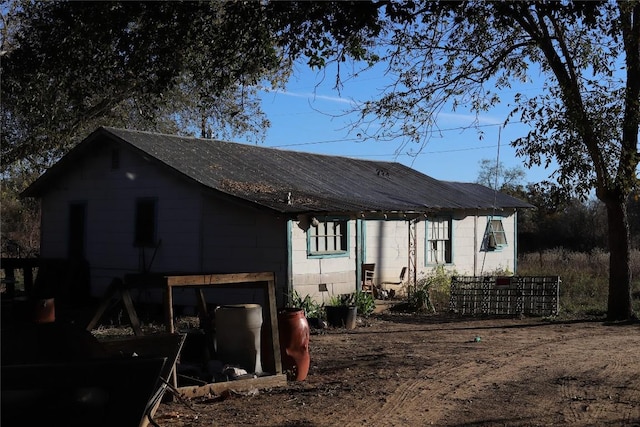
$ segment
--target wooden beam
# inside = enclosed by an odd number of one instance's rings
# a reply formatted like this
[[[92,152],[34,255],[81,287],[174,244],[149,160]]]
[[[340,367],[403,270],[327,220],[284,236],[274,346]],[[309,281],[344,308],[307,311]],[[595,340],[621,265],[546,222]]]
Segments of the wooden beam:
[[[226,391],[230,391],[241,392],[256,389],[280,387],[287,385],[287,379],[285,374],[277,374],[249,379],[245,379],[234,381],[211,383],[200,386],[193,386],[179,387],[177,390],[183,398],[190,398],[201,397],[211,395],[219,395]]]
[[[275,280],[275,272],[259,272],[255,273],[202,274],[165,275],[165,312],[166,330],[170,333],[175,333],[175,324],[173,304],[173,288],[180,288],[189,287],[199,289],[206,287],[235,287],[262,288],[264,292],[264,300],[266,301],[265,314],[266,321],[263,325],[267,334],[271,337],[270,348],[274,360],[269,360],[276,374],[282,373],[282,366],[280,349],[276,299],[275,292],[276,287]]]
[[[217,274],[205,274],[201,275],[197,274],[189,275],[170,275],[166,276],[167,284],[172,287],[191,286],[203,286],[231,284],[249,283],[273,281],[274,279],[274,273],[268,272],[259,272],[257,273],[239,273]]]

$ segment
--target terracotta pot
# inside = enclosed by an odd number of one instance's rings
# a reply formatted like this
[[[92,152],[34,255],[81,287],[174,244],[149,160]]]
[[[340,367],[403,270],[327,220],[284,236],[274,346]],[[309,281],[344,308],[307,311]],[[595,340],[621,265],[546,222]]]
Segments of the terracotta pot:
[[[47,298],[45,299],[40,299],[33,301],[33,321],[36,323],[50,323],[55,321],[55,302],[54,298]]]
[[[286,308],[278,313],[278,319],[280,350],[283,370],[292,374],[288,376],[297,381],[303,381],[307,376],[310,364],[309,344],[310,336],[309,324],[302,309],[290,308]]]

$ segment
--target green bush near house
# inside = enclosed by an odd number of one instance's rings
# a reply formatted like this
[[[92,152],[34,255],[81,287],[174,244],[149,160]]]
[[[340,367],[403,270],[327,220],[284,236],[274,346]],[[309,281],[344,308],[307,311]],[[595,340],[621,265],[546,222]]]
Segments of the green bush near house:
[[[289,305],[290,307],[302,309],[304,311],[305,317],[310,318],[324,318],[324,312],[323,305],[314,301],[308,294],[304,298],[300,296],[295,289],[289,297]]]
[[[366,317],[370,315],[375,309],[375,302],[374,298],[370,293],[358,291],[354,295],[354,301],[357,308],[358,314]]]
[[[447,312],[449,305],[451,278],[458,274],[454,271],[448,271],[442,266],[438,266],[433,268],[430,274],[421,276],[413,286],[409,286],[408,291],[408,304],[411,309],[421,312]]]
[[[356,306],[358,315],[365,316],[369,316],[375,310],[375,301],[372,295],[368,293],[360,291],[348,294],[334,295],[331,296],[328,305],[333,306]]]

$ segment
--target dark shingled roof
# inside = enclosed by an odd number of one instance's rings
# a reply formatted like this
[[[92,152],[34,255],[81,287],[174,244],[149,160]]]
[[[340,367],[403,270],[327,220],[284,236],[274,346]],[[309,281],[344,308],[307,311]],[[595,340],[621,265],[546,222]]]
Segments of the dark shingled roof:
[[[56,175],[73,166],[73,160],[99,141],[107,139],[129,145],[182,175],[211,189],[281,212],[295,213],[310,212],[431,212],[439,210],[509,208],[530,208],[530,204],[478,184],[440,181],[423,174],[399,163],[363,160],[344,157],[282,150],[251,145],[104,127],[96,130],[28,188],[22,195],[39,196]]]

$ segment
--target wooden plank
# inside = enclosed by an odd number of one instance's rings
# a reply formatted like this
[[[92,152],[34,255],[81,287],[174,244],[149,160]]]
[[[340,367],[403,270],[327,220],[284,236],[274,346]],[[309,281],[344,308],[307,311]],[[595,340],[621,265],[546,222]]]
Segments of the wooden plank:
[[[270,328],[269,332],[271,337],[271,353],[273,356],[273,360],[268,361],[272,363],[275,373],[282,373],[281,351],[280,347],[279,332],[277,313],[277,307],[275,293],[275,281],[272,277],[272,280],[269,280],[265,289],[265,301],[267,301],[268,317],[270,324]]]
[[[120,279],[114,279],[109,285],[95,314],[86,327],[86,330],[90,331],[93,330],[100,320],[104,313],[111,303],[112,299],[116,297],[118,301],[122,300],[130,320],[135,335],[140,336],[143,334],[137,314],[128,288],[126,288]]]
[[[210,395],[219,395],[226,391],[234,391],[238,392],[249,391],[255,389],[262,389],[287,386],[286,374],[278,374],[261,377],[215,383],[211,383],[200,386],[192,386],[180,387],[177,389],[181,396],[185,398],[189,398],[202,397]]]
[[[165,319],[166,329],[168,333],[174,333],[175,331],[174,317],[173,300],[172,290],[171,286],[167,282],[166,288],[164,293],[165,301]]]
[[[165,292],[165,306],[166,328],[168,333],[171,334],[175,333],[174,317],[173,304],[173,298],[171,286],[167,285]],[[169,381],[171,385],[175,388],[177,387],[177,373],[175,369],[172,372],[171,377]]]
[[[182,275],[172,275],[166,276],[167,285],[174,287],[200,285],[201,286],[233,284],[274,281],[274,273],[270,272],[259,272],[255,273],[239,273],[217,274],[204,274]]]
[[[264,326],[267,334],[271,337],[271,354],[274,359],[268,361],[271,366],[267,368],[278,374],[282,373],[282,368],[277,317],[277,306],[275,294],[275,274],[271,272],[260,272],[256,273],[205,274],[176,275],[178,276],[169,275],[165,276],[166,285],[165,296],[165,317],[167,332],[174,333],[175,329],[172,291],[174,287],[190,287],[198,289],[205,287],[223,287],[230,286],[235,287],[262,288],[264,292],[265,308],[267,322]]]
[[[100,320],[104,313],[111,303],[111,299],[115,296],[118,290],[117,283],[114,279],[110,284],[107,289],[97,310],[93,317],[86,327],[86,330],[89,331],[93,330]]]
[[[139,320],[135,309],[133,303],[129,290],[121,288],[120,291],[121,296],[129,317],[132,327],[136,336],[142,336],[142,332]]]

